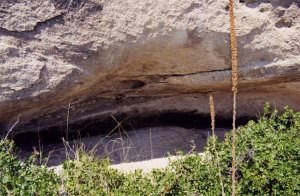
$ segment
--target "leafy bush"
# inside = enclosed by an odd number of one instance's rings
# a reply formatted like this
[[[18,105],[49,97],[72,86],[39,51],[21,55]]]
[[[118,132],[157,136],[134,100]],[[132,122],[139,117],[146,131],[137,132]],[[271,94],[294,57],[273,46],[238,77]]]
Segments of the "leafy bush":
[[[34,156],[24,162],[20,162],[15,155],[15,148],[13,142],[6,140],[0,140],[0,195],[57,195],[59,186],[59,181],[58,177],[52,172],[48,170],[45,166],[36,166],[33,164],[34,160]]]
[[[277,195],[296,195],[300,194],[300,113],[293,112],[290,108],[286,108],[284,113],[278,116],[278,111],[271,112],[269,104],[265,108],[264,114],[257,122],[251,121],[245,126],[239,130],[237,138],[237,165],[239,185],[239,192],[242,193],[260,195],[268,194]],[[230,143],[227,139],[225,142],[219,144],[219,151],[222,152],[222,158],[224,163],[228,163],[229,156],[226,154],[230,148]]]
[[[12,194],[17,195],[56,195],[60,185],[67,195],[221,195],[223,190],[227,196],[231,191],[231,164],[232,160],[231,153],[231,133],[228,133],[224,141],[220,142],[216,137],[209,137],[204,155],[193,154],[180,159],[172,163],[169,167],[160,170],[156,169],[150,173],[146,174],[139,170],[129,174],[123,174],[114,169],[110,168],[108,160],[102,160],[79,151],[76,160],[69,160],[64,163],[61,178],[61,185],[57,176],[46,168],[33,165],[33,158],[23,163],[15,157],[13,143],[6,140],[0,141],[0,195]],[[300,113],[287,108],[283,114],[279,115],[277,110],[272,113],[268,104],[263,114],[257,122],[252,121],[237,130],[236,141],[236,177],[238,194],[249,195],[300,195]]]
[[[168,168],[161,170],[155,170],[148,174],[143,174],[140,170],[130,174],[122,174],[108,167],[109,162],[85,155],[81,156],[80,160],[66,162],[64,166],[64,186],[66,191],[72,195],[146,195],[221,195],[223,186],[224,193],[228,195],[231,191],[231,163],[232,159],[231,154],[231,133],[229,133],[223,142],[218,142],[216,137],[211,137],[208,141],[204,156],[200,156],[196,154],[178,160],[172,163]],[[283,114],[279,115],[277,111],[271,112],[269,105],[266,105],[264,114],[257,122],[251,121],[246,125],[238,129],[236,140],[236,167],[237,171],[236,176],[238,193],[247,195],[296,195],[300,194],[300,112],[297,113],[287,108]]]
[[[168,186],[171,185],[175,174],[167,170],[155,170],[151,173],[146,175],[140,170],[136,170],[135,172],[128,174],[121,173],[116,170],[109,167],[109,160],[102,160],[88,155],[84,153],[81,153],[79,160],[72,160],[65,162],[63,167],[64,169],[62,176],[65,190],[69,195],[105,195],[109,194],[114,195],[150,195],[148,194],[159,195],[169,192]]]
[[[63,167],[64,171],[62,175],[62,179],[64,183],[64,187],[67,193],[71,195],[98,195],[104,194],[110,192],[115,189],[119,188],[123,182],[125,178],[123,174],[117,172],[117,170],[109,169],[109,160],[102,160],[95,157],[88,156],[88,155],[80,151],[79,160],[70,160],[64,163]]]
[[[236,137],[236,167],[237,171],[236,178],[238,182],[237,187],[239,193],[247,195],[300,195],[300,112],[296,113],[286,107],[284,114],[278,115],[278,111],[271,112],[269,105],[266,104],[264,114],[257,122],[249,121],[247,125],[239,128]],[[212,137],[208,140],[206,150],[206,156],[202,158],[198,156],[191,156],[177,162],[173,166],[178,178],[178,189],[177,193],[185,192],[194,193],[201,193],[205,195],[221,195],[221,179],[223,183],[226,194],[231,193],[231,163],[232,159],[231,152],[231,133],[229,133],[223,142],[216,143],[216,150],[213,143],[217,139]],[[217,161],[218,156],[220,163],[218,168]],[[219,168],[221,172],[221,178],[218,175]]]

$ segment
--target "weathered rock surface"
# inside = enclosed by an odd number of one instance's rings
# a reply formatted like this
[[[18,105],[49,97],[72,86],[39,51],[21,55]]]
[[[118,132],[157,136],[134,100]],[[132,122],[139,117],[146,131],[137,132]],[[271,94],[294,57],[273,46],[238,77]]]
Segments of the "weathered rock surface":
[[[0,119],[2,132],[7,131],[19,116],[19,121],[15,131],[32,131],[53,126],[93,119],[119,112],[135,115],[168,111],[192,111],[202,114],[208,114],[207,93],[215,95],[217,115],[229,119],[231,114],[229,31],[228,9],[227,0],[208,0],[204,1],[194,0],[150,0],[146,1],[132,0],[39,0],[22,1],[0,1]],[[238,39],[239,77],[238,117],[255,116],[265,101],[273,103],[279,108],[287,104],[295,109],[300,110],[300,16],[299,1],[284,1],[272,1],[236,2],[236,22]]]

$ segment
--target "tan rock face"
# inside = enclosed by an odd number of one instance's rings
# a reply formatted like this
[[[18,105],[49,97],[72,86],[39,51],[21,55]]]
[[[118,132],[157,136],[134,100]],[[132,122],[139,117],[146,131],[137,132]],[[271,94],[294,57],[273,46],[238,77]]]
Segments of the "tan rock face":
[[[146,1],[132,0],[43,0],[19,1],[0,1],[0,121],[3,133],[7,130],[19,115],[21,120],[16,131],[28,131],[66,123],[67,115],[70,123],[118,112],[142,115],[151,112],[162,112],[170,110],[187,111],[195,111],[202,114],[208,114],[208,102],[207,93],[213,93],[216,99],[218,115],[229,119],[231,114],[230,81],[229,25],[227,1],[171,0],[150,0]],[[297,110],[300,110],[300,16],[299,1],[272,1],[268,3],[261,1],[236,3],[236,22],[238,38],[239,84],[238,113],[239,117],[256,115],[265,101],[273,103],[278,107],[289,105]]]

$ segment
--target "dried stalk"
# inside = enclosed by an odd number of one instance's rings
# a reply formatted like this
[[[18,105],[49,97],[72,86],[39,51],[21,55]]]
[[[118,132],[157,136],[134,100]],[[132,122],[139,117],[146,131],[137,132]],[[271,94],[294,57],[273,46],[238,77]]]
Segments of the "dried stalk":
[[[14,129],[20,121],[20,114],[19,114],[17,119],[14,123],[9,129],[6,134],[4,138],[4,140],[7,140],[9,136],[13,131]]]
[[[231,53],[232,74],[232,82],[233,102],[233,120],[232,127],[233,125],[232,136],[232,195],[234,196],[236,193],[236,184],[235,180],[236,166],[236,146],[235,142],[236,132],[236,102],[237,94],[238,74],[237,53],[236,33],[235,28],[234,6],[234,0],[229,0],[229,7],[230,27],[230,33]]]
[[[69,102],[67,114],[67,118],[66,125],[67,126],[66,131],[66,139],[68,142],[69,138],[69,120],[70,112],[71,102]]]
[[[211,122],[212,134],[214,137],[215,133],[214,133],[215,131],[215,113],[214,100],[212,95],[209,95],[209,102],[210,110]]]
[[[218,174],[220,179],[220,183],[222,191],[222,196],[225,196],[224,186],[223,183],[223,179],[221,173],[220,163],[218,153],[216,149],[215,140],[216,142],[215,129],[215,111],[214,100],[212,95],[209,95],[209,102],[210,110],[211,122],[211,126],[213,138],[213,149],[216,155],[216,158],[218,170]]]

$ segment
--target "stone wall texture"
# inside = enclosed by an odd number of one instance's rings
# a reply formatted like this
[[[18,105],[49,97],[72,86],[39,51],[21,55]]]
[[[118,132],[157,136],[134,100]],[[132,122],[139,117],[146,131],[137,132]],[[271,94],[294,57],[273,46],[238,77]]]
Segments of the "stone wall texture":
[[[232,105],[231,98],[228,1],[224,0],[73,0],[5,0],[0,2],[0,123],[2,133],[6,132],[18,119],[17,131],[29,131],[87,119],[96,119],[101,116],[119,113],[137,115],[174,110],[184,112],[192,111],[202,114],[209,114],[208,93],[214,94],[217,115],[226,118],[230,118]],[[261,111],[263,103],[268,101],[278,108],[288,105],[296,110],[300,110],[300,0],[271,0],[269,1],[236,1],[236,20],[238,47],[239,76],[238,117],[255,116]]]

